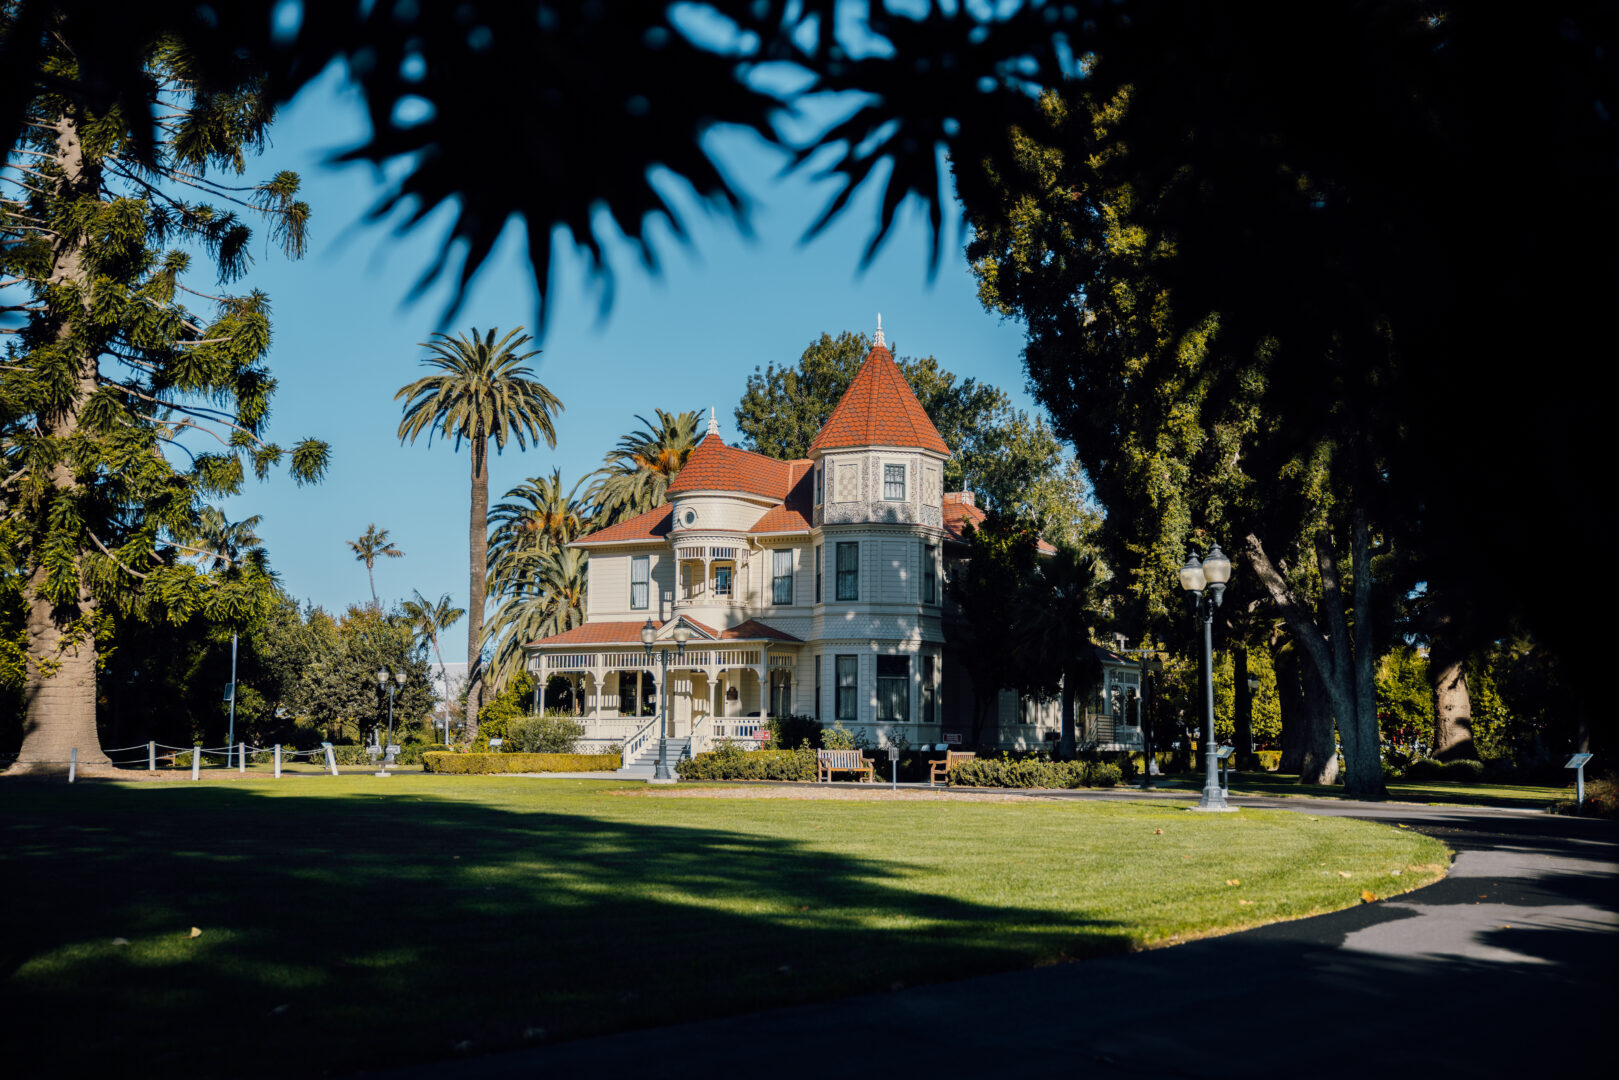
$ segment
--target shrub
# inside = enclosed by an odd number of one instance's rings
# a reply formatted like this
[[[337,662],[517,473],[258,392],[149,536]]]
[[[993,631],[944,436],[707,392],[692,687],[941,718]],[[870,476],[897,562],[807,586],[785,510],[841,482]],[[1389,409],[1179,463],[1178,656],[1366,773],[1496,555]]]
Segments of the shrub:
[[[1086,770],[1084,783],[1090,787],[1110,788],[1116,786],[1123,777],[1123,772],[1118,765],[1110,762],[1089,763]]]
[[[1271,751],[1260,751],[1254,752],[1260,768],[1266,771],[1275,771],[1280,767],[1281,751]]]
[[[617,770],[622,762],[618,755],[592,754],[506,753],[455,753],[435,752],[422,755],[426,772],[446,774],[499,774],[541,772],[597,772]]]
[[[1442,763],[1440,771],[1440,779],[1467,782],[1479,782],[1484,778],[1485,768],[1481,761],[1470,759],[1456,759]]]
[[[767,717],[766,724],[770,736],[768,745],[775,749],[795,749],[805,746],[816,748],[822,747],[823,724],[811,717],[796,715]]]
[[[510,753],[531,753],[572,754],[576,752],[577,744],[586,731],[583,724],[567,716],[546,715],[517,717],[506,720],[507,733],[501,750]]]
[[[870,749],[870,740],[863,729],[852,732],[845,728],[839,720],[831,730],[823,728],[821,732],[821,744],[825,749],[843,750],[856,749],[863,750]]]
[[[1404,770],[1404,778],[1411,781],[1428,781],[1440,779],[1444,767],[1442,763],[1434,759],[1426,757],[1419,757],[1410,762]]]
[[[1085,784],[1087,771],[1101,764],[1081,761],[1049,762],[1033,758],[1018,759],[1005,756],[1001,758],[981,758],[961,762],[950,768],[951,783],[969,786],[1027,788],[1076,788]],[[1109,765],[1114,771],[1117,780],[1117,767]]]
[[[676,772],[682,780],[764,780],[813,781],[816,776],[816,753],[813,748],[803,747],[791,750],[769,750],[745,751],[731,744],[723,744],[717,749],[677,763]]]

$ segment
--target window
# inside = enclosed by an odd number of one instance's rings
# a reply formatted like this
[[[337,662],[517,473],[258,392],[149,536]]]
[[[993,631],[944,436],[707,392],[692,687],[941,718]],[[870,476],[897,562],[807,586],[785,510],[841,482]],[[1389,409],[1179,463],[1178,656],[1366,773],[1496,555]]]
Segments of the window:
[[[909,706],[909,656],[880,656],[876,658],[877,716],[878,721],[908,722],[910,717]]]
[[[884,464],[883,469],[883,496],[885,500],[901,500],[905,499],[906,466],[902,464]]]
[[[815,572],[814,599],[815,603],[822,603],[822,596],[823,563],[824,557],[824,545],[817,545],[815,549]]]
[[[836,546],[836,600],[841,601],[857,601],[859,589],[859,542],[838,542]]]
[[[922,657],[922,682],[921,691],[922,699],[921,722],[929,724],[936,723],[939,719],[937,713],[937,658],[932,654],[927,654]]]
[[[938,603],[937,576],[936,560],[937,556],[937,546],[929,544],[924,546],[923,553],[923,602],[930,605]]]
[[[814,692],[813,715],[818,722],[822,719],[822,657],[818,655],[813,658],[815,675],[814,680]]]
[[[815,488],[815,505],[818,506],[822,505],[824,497],[824,466],[818,463],[815,468],[815,476],[814,480]]]
[[[714,591],[717,596],[730,596],[732,592],[732,568],[728,566],[715,566],[714,571]]]
[[[630,598],[630,605],[633,610],[649,609],[650,573],[650,556],[632,556]]]
[[[835,711],[837,720],[857,720],[858,657],[853,655],[839,655],[835,657],[836,673],[836,702]]]
[[[793,552],[790,548],[773,550],[773,604],[791,604],[793,600]]]

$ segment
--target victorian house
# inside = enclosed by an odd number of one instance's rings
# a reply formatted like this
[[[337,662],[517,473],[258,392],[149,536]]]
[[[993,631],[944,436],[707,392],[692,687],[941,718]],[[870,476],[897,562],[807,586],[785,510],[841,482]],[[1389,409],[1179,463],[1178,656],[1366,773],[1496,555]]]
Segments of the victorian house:
[[[718,738],[751,738],[765,715],[803,714],[865,732],[873,744],[960,741],[971,728],[972,699],[962,671],[952,671],[944,583],[948,558],[960,555],[963,528],[984,518],[970,494],[943,491],[944,465],[951,454],[886,347],[879,322],[874,347],[802,459],[781,461],[725,444],[714,419],[669,489],[665,505],[573,541],[588,553],[588,593],[584,625],[527,645],[531,666],[542,679],[564,678],[572,687],[590,738],[622,742],[629,759],[656,737],[657,703],[667,699],[666,734],[695,752]],[[1053,708],[1004,694],[992,737],[1009,746],[1041,741],[1057,726]],[[661,651],[686,638],[665,669],[643,644],[644,631]]]

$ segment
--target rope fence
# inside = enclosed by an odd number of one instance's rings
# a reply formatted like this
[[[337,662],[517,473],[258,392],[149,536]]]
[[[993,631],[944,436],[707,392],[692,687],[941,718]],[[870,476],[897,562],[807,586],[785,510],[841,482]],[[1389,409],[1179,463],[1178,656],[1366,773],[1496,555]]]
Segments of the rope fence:
[[[235,746],[209,748],[199,745],[184,747],[152,741],[134,746],[101,750],[114,768],[146,765],[148,772],[157,772],[160,759],[172,767],[190,766],[192,780],[200,779],[202,763],[210,756],[222,758],[226,768],[234,767],[245,775],[249,759],[272,762],[276,779],[281,777],[284,763],[305,759],[312,763],[318,760],[333,777],[339,775],[334,745],[324,742],[319,749],[291,750],[279,744],[267,747],[239,743]],[[69,783],[75,782],[78,766],[78,748],[73,747],[67,759],[32,759],[28,765],[67,765]],[[0,767],[6,767],[17,762],[20,755],[0,755]],[[143,751],[139,756],[119,759],[111,755]]]

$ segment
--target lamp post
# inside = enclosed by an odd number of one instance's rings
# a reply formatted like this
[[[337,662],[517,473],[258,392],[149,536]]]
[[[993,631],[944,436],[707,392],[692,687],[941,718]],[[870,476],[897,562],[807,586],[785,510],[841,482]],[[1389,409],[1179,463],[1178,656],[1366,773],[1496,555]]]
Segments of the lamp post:
[[[657,628],[649,617],[641,629],[640,634],[648,659],[656,652],[660,659],[660,675],[659,752],[652,783],[674,783],[675,779],[668,766],[667,757],[668,711],[668,662],[670,649],[666,646],[654,649]],[[683,621],[677,624],[672,634],[675,656],[683,656],[685,646],[690,637],[690,631]]]
[[[387,670],[378,670],[375,675],[379,687],[386,687],[388,694],[388,721],[387,738],[382,748],[382,759],[376,776],[383,777],[388,776],[387,767],[391,760],[391,754],[393,723],[393,707],[396,681],[399,688],[403,687],[407,679],[406,673],[401,672],[391,677]]]
[[[1233,567],[1229,560],[1215,543],[1202,559],[1193,552],[1179,573],[1180,584],[1187,593],[1203,629],[1203,669],[1205,722],[1204,743],[1206,770],[1205,783],[1197,809],[1204,811],[1225,811],[1234,809],[1228,805],[1218,777],[1218,750],[1215,745],[1212,655],[1212,624],[1215,610],[1220,606]]]

